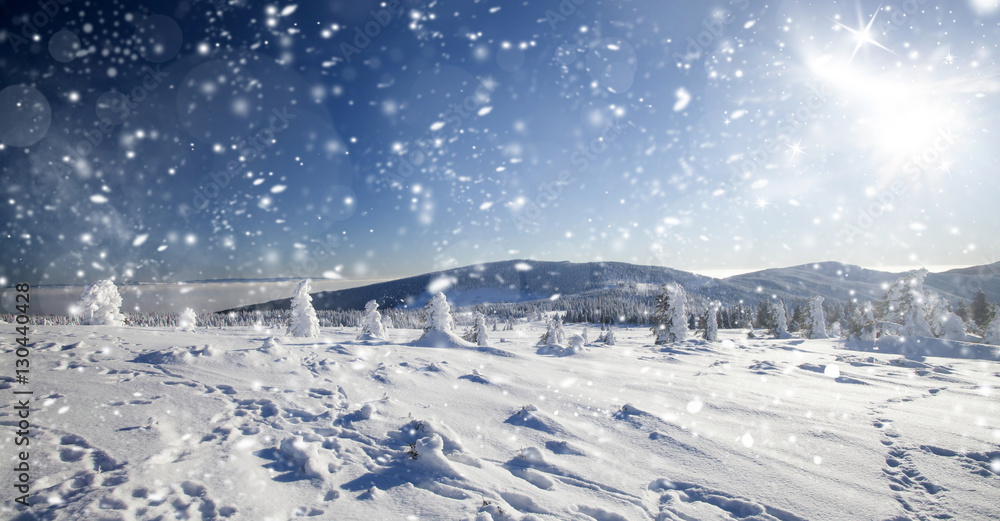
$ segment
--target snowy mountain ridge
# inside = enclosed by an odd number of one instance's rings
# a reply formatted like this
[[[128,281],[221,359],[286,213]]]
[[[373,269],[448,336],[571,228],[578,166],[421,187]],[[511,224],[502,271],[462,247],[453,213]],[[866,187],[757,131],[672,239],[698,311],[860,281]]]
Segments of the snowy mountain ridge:
[[[644,294],[666,282],[680,283],[695,300],[713,300],[753,302],[774,297],[790,301],[804,300],[816,294],[834,301],[845,302],[853,298],[876,301],[883,296],[885,285],[898,278],[901,274],[868,269],[838,262],[826,262],[770,269],[718,279],[666,267],[637,265],[621,262],[596,262],[582,263],[520,260],[509,260],[466,266],[352,288],[314,293],[313,302],[316,309],[335,310],[361,309],[368,300],[376,299],[382,307],[420,307],[434,291],[446,291],[450,302],[458,306],[504,302],[520,302],[583,295],[593,296],[626,290]],[[993,300],[1000,300],[1000,263],[928,274],[926,285],[951,301],[970,300],[980,288]],[[288,309],[289,299],[279,299],[225,311]]]

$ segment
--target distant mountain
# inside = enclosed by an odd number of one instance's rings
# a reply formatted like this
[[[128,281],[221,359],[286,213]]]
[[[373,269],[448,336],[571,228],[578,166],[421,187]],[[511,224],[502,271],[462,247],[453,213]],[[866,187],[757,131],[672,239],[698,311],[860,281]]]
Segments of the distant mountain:
[[[574,295],[618,288],[628,285],[652,284],[658,286],[668,282],[676,282],[691,290],[710,287],[719,281],[712,278],[663,267],[642,266],[618,262],[581,263],[513,260],[480,264],[436,272],[354,288],[312,294],[314,308],[331,310],[362,309],[368,300],[376,299],[382,307],[422,307],[435,290],[445,291],[449,301],[458,306],[498,302],[520,302],[551,298],[555,295]],[[250,310],[285,309],[289,307],[289,299],[281,299],[238,309]]]
[[[745,292],[758,292],[768,296],[772,294],[786,300],[802,300],[814,295],[821,295],[828,299],[845,302],[853,298],[876,301],[882,298],[885,292],[885,284],[890,284],[904,274],[866,269],[859,266],[835,262],[818,263],[766,270],[729,277],[723,281]],[[925,288],[933,290],[950,301],[956,302],[961,299],[970,300],[980,288],[994,301],[1000,300],[1000,262],[985,266],[979,266],[939,273],[929,273],[925,280]]]
[[[901,277],[900,273],[884,272],[836,262],[826,262],[766,270],[718,279],[664,267],[635,265],[621,262],[600,262],[582,263],[512,260],[473,265],[342,290],[313,293],[313,304],[316,309],[333,310],[362,310],[367,300],[376,299],[382,307],[422,307],[434,291],[444,291],[453,305],[464,306],[482,303],[516,302],[585,296],[620,295],[623,291],[647,294],[655,293],[660,285],[670,282],[680,283],[697,303],[711,300],[755,302],[775,296],[788,302],[800,301],[819,294],[832,301],[846,302],[853,298],[876,301],[882,298],[886,285]],[[1000,300],[1000,263],[928,275],[925,286],[955,303],[960,299],[970,300],[980,288],[994,301]],[[289,309],[290,299],[281,299],[235,309],[250,310]]]

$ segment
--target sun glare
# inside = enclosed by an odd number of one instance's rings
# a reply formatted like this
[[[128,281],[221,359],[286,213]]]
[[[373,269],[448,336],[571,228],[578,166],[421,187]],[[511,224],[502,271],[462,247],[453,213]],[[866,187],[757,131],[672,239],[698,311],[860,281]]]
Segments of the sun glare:
[[[834,60],[814,60],[812,70],[844,101],[843,105],[852,110],[850,127],[861,148],[869,147],[876,151],[880,159],[888,161],[901,160],[935,146],[936,138],[943,133],[950,133],[959,129],[961,121],[959,114],[947,102],[947,93],[936,92],[934,85],[886,79],[855,65],[834,62]]]

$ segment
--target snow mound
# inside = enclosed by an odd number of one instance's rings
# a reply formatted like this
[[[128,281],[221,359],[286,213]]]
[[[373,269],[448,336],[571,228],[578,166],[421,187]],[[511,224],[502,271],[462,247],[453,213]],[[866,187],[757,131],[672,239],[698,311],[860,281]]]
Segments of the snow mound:
[[[558,344],[546,345],[538,346],[536,353],[540,355],[546,355],[559,357],[576,355],[583,350],[582,344],[578,345],[565,346]]]
[[[317,442],[309,442],[304,440],[302,436],[294,436],[282,440],[277,451],[286,458],[286,462],[292,467],[294,471],[306,477],[311,478],[325,479],[336,471],[340,465],[331,452],[325,449],[321,452],[321,444]]]
[[[541,432],[552,434],[559,434],[564,432],[563,428],[553,419],[539,412],[536,406],[530,404],[524,406],[506,419],[504,423],[519,427],[529,428]]]
[[[491,384],[489,378],[476,369],[473,369],[471,373],[459,377],[459,379],[462,379],[477,383],[484,384]]]
[[[431,330],[426,332],[419,338],[409,343],[409,345],[417,347],[461,348],[472,348],[477,346],[462,339],[461,337],[449,331]]]
[[[387,344],[388,341],[371,334],[367,333],[363,333],[357,337],[357,341],[366,345],[378,345]]]
[[[748,368],[758,374],[762,374],[775,373],[781,372],[781,369],[773,362],[768,360],[764,360],[760,361],[756,360]]]
[[[218,353],[216,349],[207,344],[202,350],[194,346],[188,347],[176,347],[143,353],[134,358],[131,362],[140,363],[144,363],[154,365],[174,365],[189,364],[193,362],[196,358],[204,356],[212,356]]]
[[[628,419],[632,417],[643,416],[652,416],[648,412],[637,407],[629,403],[625,403],[614,415],[614,418],[619,419]]]

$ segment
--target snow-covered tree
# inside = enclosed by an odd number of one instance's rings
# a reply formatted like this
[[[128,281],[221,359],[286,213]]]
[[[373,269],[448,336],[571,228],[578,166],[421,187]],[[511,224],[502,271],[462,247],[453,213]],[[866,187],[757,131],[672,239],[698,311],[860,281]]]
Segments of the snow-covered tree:
[[[862,312],[863,319],[861,333],[858,339],[869,341],[874,341],[877,336],[877,322],[874,316],[874,305],[870,302],[866,302]]]
[[[967,336],[966,325],[963,319],[950,309],[950,305],[947,300],[931,291],[926,292],[927,306],[927,317],[932,332],[935,337],[944,339],[961,341],[965,340]]]
[[[605,345],[610,346],[616,345],[615,335],[613,330],[609,325],[604,336],[603,337],[603,341]]]
[[[311,303],[312,298],[309,293],[310,289],[310,279],[304,279],[298,283],[294,290],[291,300],[291,308],[288,315],[287,328],[287,334],[296,337],[318,337],[320,332],[318,319],[314,308]]]
[[[557,313],[554,318],[550,319],[547,324],[546,332],[539,338],[538,345],[565,345],[566,339],[566,335],[563,327],[561,316]]]
[[[820,339],[829,338],[826,329],[826,320],[822,304],[825,298],[821,296],[815,296],[810,299],[808,313],[808,319],[806,323],[806,337],[812,339]]]
[[[102,280],[89,285],[85,288],[75,306],[77,313],[81,315],[81,323],[85,325],[100,325],[125,326],[125,317],[120,311],[122,299],[114,283],[109,280]]]
[[[935,322],[938,326],[939,330],[938,338],[949,340],[963,341],[967,339],[968,335],[965,322],[954,312],[949,311],[939,316],[935,317]]]
[[[866,302],[863,306],[855,306],[850,312],[847,318],[846,337],[850,340],[875,341],[876,336],[876,329],[877,327],[873,312],[873,307],[870,302]]]
[[[703,339],[710,341],[718,341],[718,321],[717,317],[719,306],[719,302],[712,302],[707,309],[704,316],[704,330]]]
[[[934,337],[933,333],[929,324],[926,319],[927,296],[924,290],[924,278],[928,273],[926,269],[919,269],[911,272],[897,280],[889,287],[881,304],[881,311],[886,321],[898,325],[899,332],[905,336],[911,336]]]
[[[365,314],[362,320],[361,331],[358,338],[361,340],[388,340],[388,336],[385,328],[382,322],[382,316],[378,309],[378,304],[374,299],[367,302],[365,306]]]
[[[783,339],[791,338],[788,329],[785,306],[783,301],[779,301],[772,304],[773,306],[774,326],[770,332],[776,337],[774,338]]]
[[[181,312],[178,318],[178,329],[181,331],[194,331],[197,324],[197,319],[195,311],[189,307]]]
[[[985,329],[983,338],[983,342],[987,344],[1000,345],[1000,318],[994,317]]]
[[[986,294],[980,289],[975,296],[969,308],[969,315],[979,329],[979,331],[984,331],[988,326],[992,324],[996,314],[995,310],[989,301]]]
[[[485,315],[480,312],[476,312],[474,319],[474,324],[466,333],[463,337],[464,340],[471,342],[479,346],[487,346],[489,342],[489,337],[487,328]]]
[[[688,321],[686,315],[686,293],[681,285],[673,283],[663,285],[661,294],[657,297],[653,320],[652,332],[655,338],[655,344],[665,344],[685,340],[688,328]]]
[[[584,327],[582,331],[581,336],[583,339],[584,343],[589,343],[588,328]]]
[[[450,307],[443,292],[438,291],[433,296],[426,304],[423,311],[423,328],[424,332],[439,331],[450,333],[454,331],[454,321],[452,316]]]
[[[839,338],[843,335],[842,324],[838,321],[834,321],[830,326],[828,332],[828,336],[831,338]]]

